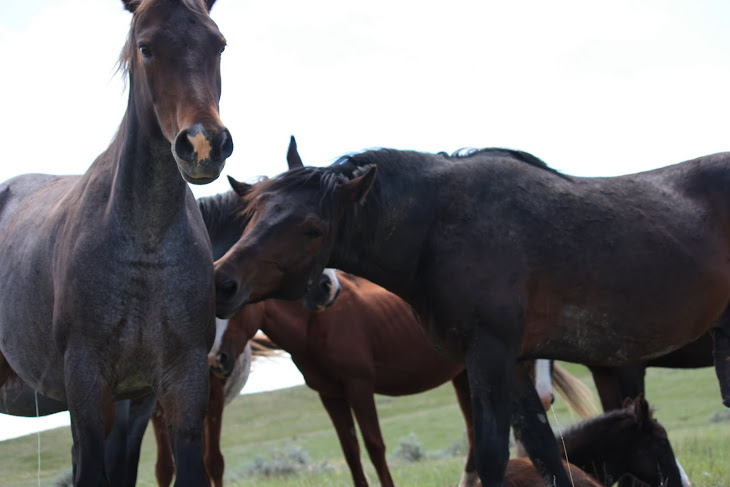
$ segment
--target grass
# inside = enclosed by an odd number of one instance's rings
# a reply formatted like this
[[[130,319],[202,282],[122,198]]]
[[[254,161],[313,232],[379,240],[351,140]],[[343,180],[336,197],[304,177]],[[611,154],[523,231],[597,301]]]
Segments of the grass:
[[[332,426],[315,393],[304,386],[284,390],[243,396],[232,403],[225,411],[222,444],[227,463],[225,481],[228,486],[287,487],[308,487],[351,486],[351,479]],[[456,486],[462,470],[465,439],[463,422],[450,383],[424,394],[395,398],[378,396],[376,400],[393,479],[398,486],[440,487]],[[655,415],[668,430],[676,454],[696,487],[730,487],[730,413],[720,404],[717,380],[711,368],[693,370],[649,369],[647,376],[647,395],[655,409]],[[0,485],[12,487],[38,486],[38,437],[34,434],[0,443],[0,469],[3,473]],[[53,486],[58,478],[68,471],[70,464],[71,435],[67,427],[41,433],[41,485]],[[149,430],[144,439],[138,486],[155,486],[154,474],[155,448],[153,434]],[[564,428],[579,420],[558,398],[549,419],[554,429]],[[284,476],[264,476],[255,472],[274,469],[278,462],[286,469],[295,464],[295,473]],[[588,370],[581,366],[568,365],[569,370],[592,386]],[[380,484],[364,452],[363,463],[373,486]],[[405,446],[410,451],[416,447],[422,459],[414,462],[399,452]]]

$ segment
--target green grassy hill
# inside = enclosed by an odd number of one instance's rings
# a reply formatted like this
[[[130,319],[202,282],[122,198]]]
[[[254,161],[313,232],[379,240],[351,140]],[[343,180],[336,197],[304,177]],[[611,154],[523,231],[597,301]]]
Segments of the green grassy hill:
[[[350,474],[345,464],[332,426],[315,393],[304,386],[277,391],[243,396],[234,401],[225,411],[222,446],[226,459],[226,484],[232,486],[282,487],[287,486],[351,486]],[[450,384],[424,394],[396,398],[377,396],[377,404],[394,482],[401,487],[424,486],[444,487],[457,485],[463,465],[463,451],[466,444],[463,421]],[[676,453],[690,477],[694,487],[730,487],[730,412],[720,403],[717,382],[713,369],[696,370],[649,369],[647,376],[647,394],[657,417],[667,429]],[[0,443],[0,486],[38,486],[38,437],[34,434]],[[71,434],[67,427],[40,433],[41,485],[56,485],[56,480],[70,469]],[[153,434],[148,430],[144,441],[138,486],[154,486],[155,447]],[[549,419],[554,429],[564,428],[578,420],[558,398]],[[592,386],[589,373],[584,367],[569,365],[569,370]],[[293,475],[265,477],[255,473],[268,470],[297,470]],[[363,448],[363,461],[373,486],[379,484]],[[419,453],[422,460],[412,461]]]

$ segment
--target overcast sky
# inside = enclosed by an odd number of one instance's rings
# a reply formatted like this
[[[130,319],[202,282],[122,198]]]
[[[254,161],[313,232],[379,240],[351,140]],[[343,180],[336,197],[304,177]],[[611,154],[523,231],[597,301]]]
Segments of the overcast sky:
[[[218,0],[211,13],[229,42],[222,59],[223,91],[220,116],[233,135],[235,148],[224,172],[242,180],[283,172],[289,135],[296,135],[305,165],[327,165],[344,153],[378,147],[450,152],[463,147],[501,146],[530,151],[558,170],[575,175],[610,176],[654,168],[730,148],[730,4],[726,1],[521,1],[463,0],[439,1],[371,0],[367,2],[300,0]],[[82,173],[110,142],[126,109],[127,95],[114,67],[132,19],[119,0],[3,0],[0,4],[0,130],[2,137],[0,181],[25,172]],[[208,185],[192,187],[197,197],[227,190],[226,177]]]
[[[679,1],[449,1],[266,1],[218,0],[211,13],[229,43],[222,59],[223,86],[220,115],[233,134],[235,148],[224,172],[243,180],[283,172],[289,134],[296,134],[305,165],[326,165],[342,154],[378,146],[429,151],[452,151],[462,147],[502,146],[529,151],[568,174],[609,176],[647,169],[730,148],[730,6],[727,2]],[[0,181],[23,172],[81,173],[113,137],[126,107],[127,95],[114,67],[132,18],[116,0],[26,0],[0,3],[0,108],[0,132],[4,137]],[[198,196],[227,190],[225,178],[194,190]]]

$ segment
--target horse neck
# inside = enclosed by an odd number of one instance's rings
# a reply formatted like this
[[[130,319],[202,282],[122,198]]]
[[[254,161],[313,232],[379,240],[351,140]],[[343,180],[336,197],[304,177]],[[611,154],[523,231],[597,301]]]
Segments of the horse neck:
[[[130,93],[128,107],[118,133],[109,149],[96,162],[112,173],[109,200],[107,206],[108,212],[113,213],[117,222],[123,227],[143,228],[148,243],[153,245],[161,240],[167,233],[170,227],[185,214],[186,198],[191,198],[192,194],[180,174],[171,151],[170,143],[159,134],[151,134],[145,131],[139,121],[134,96],[134,87],[130,85]]]
[[[416,271],[425,252],[428,235],[437,203],[438,192],[432,183],[427,169],[390,171],[386,164],[379,163],[376,185],[371,192],[378,194],[368,196],[362,207],[356,210],[356,215],[348,215],[344,218],[352,218],[356,223],[351,226],[343,224],[344,232],[335,244],[328,266],[340,269],[365,278],[389,290],[407,301],[416,293],[417,280]]]
[[[562,438],[557,440],[568,461],[584,470],[605,485],[611,485],[627,472],[628,457],[631,453],[631,439],[626,435],[618,421],[610,421],[602,416],[597,419],[587,421],[563,433]]]
[[[306,348],[308,327],[310,319],[320,315],[305,308],[300,301],[287,301],[270,299],[257,304],[262,306],[260,329],[275,343],[293,356],[300,355]]]

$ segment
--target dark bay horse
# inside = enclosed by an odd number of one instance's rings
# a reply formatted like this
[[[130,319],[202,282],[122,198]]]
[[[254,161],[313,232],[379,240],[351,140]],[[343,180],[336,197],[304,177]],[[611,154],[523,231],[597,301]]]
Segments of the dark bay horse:
[[[23,175],[0,184],[0,385],[16,373],[28,387],[68,406],[71,415],[76,485],[105,485],[110,482],[104,468],[104,436],[112,401],[154,393],[167,412],[179,471],[177,486],[206,484],[201,436],[208,393],[207,353],[213,340],[215,311],[212,252],[200,213],[186,181],[202,185],[217,178],[232,150],[232,138],[218,116],[218,102],[221,93],[220,56],[226,42],[209,15],[213,0],[124,0],[124,5],[133,15],[130,32],[119,63],[129,78],[128,107],[114,140],[82,176]]]
[[[628,399],[622,408],[608,412],[577,424],[565,431],[556,439],[564,458],[569,458],[572,478],[576,485],[592,485],[610,486],[625,475],[632,475],[653,487],[661,487],[667,485],[681,485],[689,487],[682,479],[665,429],[653,416],[648,404],[642,395],[634,399]],[[511,459],[508,464],[505,480],[505,487],[532,487],[541,483],[542,479],[533,465],[525,459]]]
[[[463,487],[477,485],[477,479],[471,441],[471,414],[468,382],[462,363],[449,359],[431,346],[412,313],[410,306],[392,293],[368,281],[346,273],[337,272],[341,288],[337,301],[323,311],[313,312],[300,302],[271,299],[245,306],[231,318],[220,348],[220,369],[225,375],[250,339],[261,329],[279,347],[288,352],[308,385],[317,392],[333,423],[355,486],[363,487],[368,485],[361,461],[357,436],[352,434],[357,420],[370,459],[383,487],[394,486],[386,460],[386,449],[378,419],[374,394],[396,396],[421,393],[451,380],[464,415],[470,446],[464,473],[459,485]],[[556,368],[561,377],[565,396],[574,394],[575,379],[562,369]],[[330,277],[322,276],[313,290],[329,289]]]
[[[561,487],[569,485],[543,411],[529,378],[514,369],[518,358],[550,358],[594,365],[623,365],[663,355],[714,329],[715,363],[724,402],[730,405],[730,323],[726,310],[730,293],[729,230],[730,154],[718,154],[643,173],[611,178],[577,178],[561,175],[530,154],[504,149],[481,149],[449,155],[380,149],[349,156],[328,167],[301,167],[299,157],[290,157],[290,171],[257,185],[247,196],[252,221],[238,243],[215,264],[217,314],[229,317],[245,303],[273,297],[292,299],[302,295],[325,266],[340,268],[374,281],[408,301],[434,344],[466,364],[470,383],[479,476],[484,487],[502,486],[507,457],[510,419],[545,481]]]

